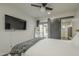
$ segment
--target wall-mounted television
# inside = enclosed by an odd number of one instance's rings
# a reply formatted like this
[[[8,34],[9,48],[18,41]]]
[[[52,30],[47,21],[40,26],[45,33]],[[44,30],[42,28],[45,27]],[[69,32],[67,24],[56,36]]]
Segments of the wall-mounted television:
[[[9,15],[5,15],[5,30],[26,30],[26,21],[15,17]]]

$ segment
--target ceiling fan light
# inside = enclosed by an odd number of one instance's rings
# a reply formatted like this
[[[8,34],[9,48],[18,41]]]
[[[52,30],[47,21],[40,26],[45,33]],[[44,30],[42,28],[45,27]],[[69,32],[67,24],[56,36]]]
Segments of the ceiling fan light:
[[[45,8],[43,7],[41,7],[41,12],[45,12]]]

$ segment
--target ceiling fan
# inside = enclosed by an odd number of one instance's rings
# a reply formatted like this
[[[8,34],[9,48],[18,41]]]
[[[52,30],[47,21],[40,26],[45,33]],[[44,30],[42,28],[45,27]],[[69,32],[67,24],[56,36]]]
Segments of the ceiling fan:
[[[48,10],[52,11],[54,9],[50,7],[45,6],[48,4],[46,3],[42,3],[41,2],[42,6],[34,4],[31,4],[31,6],[42,8],[46,10]]]

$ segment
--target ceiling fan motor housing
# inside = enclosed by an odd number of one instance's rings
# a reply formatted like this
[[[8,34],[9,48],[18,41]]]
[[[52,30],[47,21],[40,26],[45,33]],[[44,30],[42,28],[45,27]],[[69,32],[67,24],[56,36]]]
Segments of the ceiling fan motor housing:
[[[44,8],[47,4],[48,3],[42,3],[42,4]]]

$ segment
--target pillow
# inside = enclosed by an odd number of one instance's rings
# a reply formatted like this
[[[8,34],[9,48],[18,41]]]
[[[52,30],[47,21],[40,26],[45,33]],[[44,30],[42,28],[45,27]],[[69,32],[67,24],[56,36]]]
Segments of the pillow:
[[[73,36],[72,43],[73,45],[79,47],[79,33],[78,31],[74,37]]]

